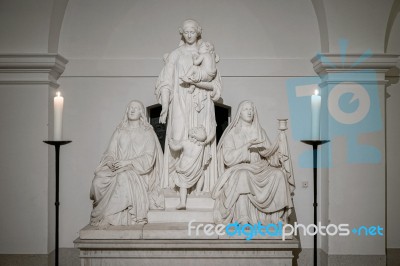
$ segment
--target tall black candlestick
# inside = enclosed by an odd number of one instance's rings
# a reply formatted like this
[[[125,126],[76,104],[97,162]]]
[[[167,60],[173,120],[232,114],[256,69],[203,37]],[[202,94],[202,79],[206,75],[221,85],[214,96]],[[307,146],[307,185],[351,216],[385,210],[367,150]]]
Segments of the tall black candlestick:
[[[55,153],[56,173],[56,197],[55,201],[56,215],[56,225],[55,246],[55,265],[58,266],[59,262],[59,204],[60,206],[59,197],[59,162],[60,146],[65,145],[72,142],[73,141],[43,141],[46,143],[55,147]]]
[[[314,209],[314,225],[317,226],[317,205],[318,207],[317,198],[317,167],[318,169],[317,154],[318,146],[325,143],[329,142],[329,140],[302,140],[300,141],[307,144],[313,146],[313,185],[314,201],[313,205]],[[317,234],[315,234],[314,237],[314,265],[317,266]]]

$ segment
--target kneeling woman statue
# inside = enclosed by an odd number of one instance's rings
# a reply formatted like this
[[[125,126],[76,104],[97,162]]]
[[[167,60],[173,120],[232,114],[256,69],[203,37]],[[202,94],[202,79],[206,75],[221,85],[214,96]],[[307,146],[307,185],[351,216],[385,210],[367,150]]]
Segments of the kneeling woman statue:
[[[291,195],[294,189],[294,182],[291,163],[285,133],[281,133],[275,145],[271,144],[264,130],[259,123],[257,111],[253,103],[249,101],[244,101],[239,106],[236,116],[224,132],[221,138],[217,149],[218,163],[218,174],[219,178],[212,192],[212,196],[215,200],[214,211],[214,220],[216,224],[221,223],[225,224],[236,222],[243,224],[256,224],[260,222],[264,224],[286,222],[293,206]]]
[[[91,215],[91,225],[97,226],[120,225],[127,225],[147,223],[147,214],[149,209],[160,209],[164,208],[164,200],[160,185],[160,180],[163,160],[161,147],[154,131],[150,124],[146,120],[144,105],[138,101],[131,101],[128,105],[122,121],[116,129],[112,137],[108,148],[104,154],[100,164],[95,171],[95,176],[93,180],[90,193],[90,197],[93,201],[93,209]]]

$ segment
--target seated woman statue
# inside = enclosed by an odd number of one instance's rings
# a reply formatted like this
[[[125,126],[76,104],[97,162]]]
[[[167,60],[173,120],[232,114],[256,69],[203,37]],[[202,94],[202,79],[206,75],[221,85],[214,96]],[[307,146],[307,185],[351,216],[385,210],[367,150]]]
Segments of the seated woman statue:
[[[147,214],[149,209],[160,209],[164,208],[164,200],[160,184],[160,180],[162,169],[162,151],[156,135],[150,124],[146,120],[144,105],[138,101],[131,101],[128,105],[122,121],[116,129],[112,137],[108,148],[104,154],[100,164],[95,171],[95,176],[93,180],[90,193],[90,197],[93,201],[93,209],[91,215],[91,225],[105,227],[109,225],[123,225],[142,224],[147,223]]]
[[[285,134],[282,132],[276,143],[272,146],[264,130],[259,123],[257,111],[253,103],[249,101],[243,101],[239,106],[236,116],[224,132],[221,138],[217,149],[219,178],[212,192],[212,196],[215,200],[214,211],[214,220],[216,224],[222,223],[226,224],[236,222],[243,224],[256,224],[260,222],[264,224],[286,222],[293,206],[291,195],[294,189],[294,183],[290,158],[288,151]]]

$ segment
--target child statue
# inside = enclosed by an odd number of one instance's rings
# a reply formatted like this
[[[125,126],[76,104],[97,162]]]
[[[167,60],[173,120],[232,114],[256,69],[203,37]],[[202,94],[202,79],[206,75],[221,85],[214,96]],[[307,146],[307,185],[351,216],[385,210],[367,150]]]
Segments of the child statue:
[[[205,163],[204,156],[205,145],[207,142],[207,137],[205,128],[202,125],[191,129],[189,132],[189,139],[180,142],[175,140],[170,139],[169,142],[170,148],[175,151],[181,151],[181,156],[177,162],[176,169],[172,174],[172,180],[178,188],[179,186],[180,204],[175,208],[179,210],[186,210],[186,205],[187,191],[196,185],[196,194],[200,193],[204,180],[204,166],[208,163],[208,159]]]

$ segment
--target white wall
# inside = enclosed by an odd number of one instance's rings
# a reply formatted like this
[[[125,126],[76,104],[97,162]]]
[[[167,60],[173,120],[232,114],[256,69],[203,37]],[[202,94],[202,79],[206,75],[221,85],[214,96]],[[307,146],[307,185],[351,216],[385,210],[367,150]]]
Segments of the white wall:
[[[79,1],[71,0],[68,5],[62,27],[59,48],[59,52],[69,59],[76,58],[118,58],[122,59],[141,58],[162,58],[163,54],[176,47],[179,41],[178,28],[184,20],[190,17],[201,22],[204,32],[204,36],[216,44],[216,49],[222,58],[264,58],[268,57],[291,58],[296,57],[309,58],[319,50],[319,36],[317,23],[311,3],[307,0],[295,1],[265,1],[259,0],[241,1],[237,0],[203,1],[186,1],[182,0],[164,1],[160,0],[138,1],[113,1],[99,0]]]
[[[378,225],[385,226],[386,220],[384,207],[386,198],[385,179],[385,158],[378,164],[362,164],[356,165],[348,163],[346,156],[348,145],[345,138],[334,138],[332,142],[332,167],[328,170],[329,180],[329,205],[328,218],[331,223],[348,223],[356,227],[362,225]],[[313,3],[319,13],[319,26],[326,24],[326,32],[321,36],[326,52],[341,54],[361,54],[367,51],[375,53],[385,53],[385,36],[388,25],[388,17],[392,12],[394,1],[390,0],[384,1],[350,1],[314,0]],[[356,237],[352,235],[347,238],[339,237],[329,237],[328,244],[328,254],[385,254],[385,237]],[[384,131],[378,133],[359,135],[359,142],[371,144],[378,148],[385,157],[386,149],[384,140]],[[382,117],[384,120],[385,106],[384,89],[382,85],[379,92]],[[398,199],[393,194],[388,200],[388,205],[397,206]],[[392,220],[387,222],[392,225],[398,221],[398,216],[389,213],[388,218]],[[387,235],[389,247],[397,237]],[[393,231],[393,227],[387,228],[386,235]],[[396,148],[397,143],[391,142],[391,146]],[[347,45],[342,45],[344,40]],[[390,110],[391,113],[398,110]],[[388,168],[392,167],[388,163]]]
[[[373,0],[366,0],[362,1],[356,0],[323,0],[326,12],[327,29],[329,37],[329,52],[334,53],[341,53],[341,48],[338,40],[343,39],[348,40],[348,48],[347,52],[355,52],[364,51],[369,49],[374,53],[384,53],[384,41],[388,18],[394,1],[392,0],[383,0],[379,1]]]
[[[400,102],[400,93],[399,76],[390,79],[390,81],[396,82],[396,85],[389,86],[387,90],[388,95],[387,104],[387,232],[387,241],[388,248],[400,248],[400,233],[399,228],[400,215],[399,211],[400,195],[399,191],[400,185],[400,180],[399,176],[400,170],[399,160],[400,156],[400,146],[399,142],[400,130],[400,125],[398,117],[400,113],[399,100]]]
[[[32,85],[29,89],[22,86],[10,86],[0,85],[0,121],[1,127],[0,134],[1,144],[0,165],[1,170],[0,179],[0,207],[1,213],[0,224],[0,253],[47,253],[47,200],[48,160],[48,147],[42,141],[47,139],[48,107],[48,87],[40,85]]]
[[[400,108],[400,85],[399,81],[400,77],[399,71],[400,65],[399,63],[396,70],[391,71],[387,90],[387,109],[386,111],[387,131],[387,185],[387,244],[388,248],[400,248],[400,231],[398,227],[400,219],[399,205],[400,201],[400,194],[398,189],[400,188],[400,177],[399,179],[400,167],[399,161],[400,155],[400,143],[399,139],[400,133],[400,124],[399,120]],[[394,20],[388,40],[387,53],[391,53],[400,55],[400,27],[399,2],[398,4],[397,15]]]
[[[49,75],[40,71],[18,70],[18,65],[10,66],[11,71],[6,70],[10,65],[10,61],[1,55],[0,80],[0,107],[1,129],[0,133],[2,153],[0,163],[2,171],[0,184],[0,209],[2,213],[0,220],[0,253],[31,253],[44,254],[48,253],[48,166],[48,146],[41,141],[48,139],[48,95],[49,87],[46,83],[49,79]],[[49,0],[38,1],[4,0],[0,2],[0,54],[7,54],[48,53],[49,28],[52,11],[53,1]],[[18,61],[23,65],[27,64],[30,68],[34,68],[35,57],[29,58],[30,62],[24,60],[24,55]],[[45,60],[38,64],[47,64]]]
[[[3,53],[16,53],[39,52],[48,52],[48,47],[49,27],[52,8],[52,1],[50,0],[34,1],[14,0],[5,0],[0,2],[0,15],[1,19],[0,28],[0,36],[3,36],[0,43],[0,51]]]

